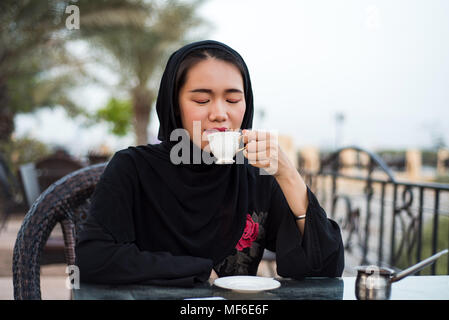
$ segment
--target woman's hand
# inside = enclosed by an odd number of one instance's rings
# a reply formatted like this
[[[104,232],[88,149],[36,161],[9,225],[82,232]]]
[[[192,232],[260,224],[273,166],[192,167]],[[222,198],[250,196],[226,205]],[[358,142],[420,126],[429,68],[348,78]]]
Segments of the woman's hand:
[[[276,179],[288,203],[291,210],[295,216],[298,216],[306,214],[308,206],[307,186],[297,170],[280,147],[278,143],[278,138],[277,134],[267,132],[243,130],[242,133],[245,146],[244,155],[248,159],[250,164],[259,168],[263,168]],[[301,234],[304,234],[305,219],[301,220],[297,220],[297,224]]]
[[[209,282],[213,283],[214,280],[218,278],[219,278],[215,271],[214,270],[213,268],[212,270],[209,278]]]
[[[243,155],[248,159],[250,164],[256,167],[264,169],[268,174],[272,175],[276,178],[280,178],[287,175],[296,169],[278,144],[278,135],[274,133],[264,131],[246,130],[242,130],[242,137],[245,148],[243,151]]]

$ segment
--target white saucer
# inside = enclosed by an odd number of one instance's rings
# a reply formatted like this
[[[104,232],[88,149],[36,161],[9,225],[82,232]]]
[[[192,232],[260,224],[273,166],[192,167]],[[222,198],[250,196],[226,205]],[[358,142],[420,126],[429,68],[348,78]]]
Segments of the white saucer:
[[[272,278],[265,277],[251,276],[229,276],[215,279],[214,284],[219,287],[232,290],[243,293],[251,293],[279,288],[281,284],[276,280]]]

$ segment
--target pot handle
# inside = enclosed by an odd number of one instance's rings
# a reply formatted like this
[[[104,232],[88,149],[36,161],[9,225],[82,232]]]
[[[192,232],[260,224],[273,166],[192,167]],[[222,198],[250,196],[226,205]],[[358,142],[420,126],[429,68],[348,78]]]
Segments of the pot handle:
[[[396,275],[391,278],[389,282],[395,282],[400,280],[419,271],[429,265],[433,263],[444,254],[448,253],[448,249],[445,249],[441,251],[422,261],[400,272]]]

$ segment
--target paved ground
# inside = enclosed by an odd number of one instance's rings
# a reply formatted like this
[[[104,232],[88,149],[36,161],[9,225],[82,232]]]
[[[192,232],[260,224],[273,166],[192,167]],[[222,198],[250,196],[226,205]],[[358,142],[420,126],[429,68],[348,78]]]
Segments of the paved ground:
[[[65,284],[66,278],[59,276],[41,276],[41,293],[42,299],[47,300],[70,300],[70,290],[66,289]],[[13,299],[13,292],[12,277],[0,277],[0,300],[9,300]]]
[[[13,299],[12,264],[12,255],[17,233],[20,228],[23,217],[19,216],[15,216],[10,219],[5,229],[0,234],[0,300]],[[65,299],[70,299],[70,291],[65,287],[66,276],[64,264],[54,264],[56,265],[43,266],[41,269],[41,293],[43,299],[52,299],[56,300]],[[56,233],[61,230],[55,230]]]

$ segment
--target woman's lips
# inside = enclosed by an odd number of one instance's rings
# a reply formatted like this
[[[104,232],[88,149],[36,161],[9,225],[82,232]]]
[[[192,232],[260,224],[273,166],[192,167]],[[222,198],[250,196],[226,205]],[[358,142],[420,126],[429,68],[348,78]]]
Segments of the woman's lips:
[[[210,129],[205,129],[204,131],[206,135],[216,132],[226,132],[228,129],[226,127],[216,128],[218,127]]]
[[[221,132],[224,132],[228,129],[226,127],[223,127],[219,128],[213,128],[213,130],[217,130]]]

